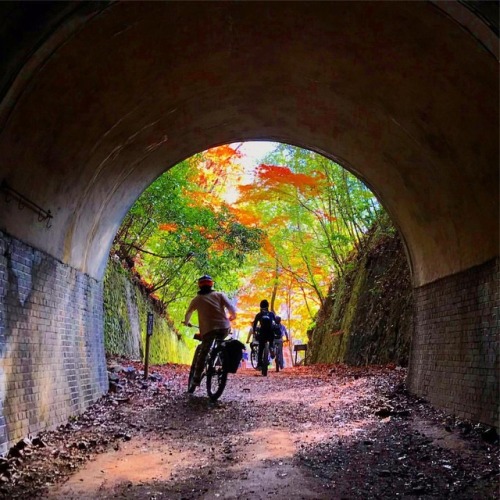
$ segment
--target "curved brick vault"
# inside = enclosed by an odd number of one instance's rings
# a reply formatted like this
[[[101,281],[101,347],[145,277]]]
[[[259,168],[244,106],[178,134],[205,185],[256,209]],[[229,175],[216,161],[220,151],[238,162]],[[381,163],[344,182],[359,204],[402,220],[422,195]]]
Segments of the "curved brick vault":
[[[432,2],[211,2],[95,3],[3,4],[0,9],[3,53],[0,80],[0,179],[55,215],[49,230],[30,212],[0,199],[0,228],[8,240],[25,244],[97,282],[101,279],[112,238],[131,204],[156,177],[182,159],[217,144],[254,139],[280,141],[311,149],[336,160],[366,182],[375,192],[399,228],[406,243],[418,303],[410,380],[414,389],[439,403],[441,373],[431,372],[443,357],[426,349],[435,329],[454,335],[444,312],[469,294],[475,303],[475,330],[489,317],[488,335],[499,330],[493,311],[499,297],[493,292],[498,281],[498,40],[493,31],[461,4],[447,1],[440,9]],[[494,417],[482,410],[492,402],[482,394],[482,409],[471,415],[491,422]],[[458,409],[468,395],[461,393],[441,405]],[[497,360],[489,347],[490,379]],[[463,325],[465,309],[457,323]]]
[[[47,231],[24,213],[2,206],[0,228],[94,277],[101,277],[111,240],[128,208],[151,181],[178,161],[214,145],[237,140],[268,139],[296,144],[333,157],[371,186],[393,218],[406,240],[416,286],[485,262],[498,254],[498,69],[495,57],[464,29],[430,3],[342,3],[242,4],[140,3],[130,2],[68,15],[26,59],[2,103],[0,129],[0,175],[10,185],[54,213],[53,227]]]

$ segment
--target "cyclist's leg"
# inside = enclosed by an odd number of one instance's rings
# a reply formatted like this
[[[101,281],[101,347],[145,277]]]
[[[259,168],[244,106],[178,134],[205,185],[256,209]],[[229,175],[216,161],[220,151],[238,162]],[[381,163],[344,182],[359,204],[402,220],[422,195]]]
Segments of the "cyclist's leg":
[[[194,383],[199,385],[205,362],[206,357],[208,353],[213,340],[215,336],[215,332],[207,332],[203,337],[201,342],[200,349],[198,356],[196,360],[194,375]]]
[[[276,355],[280,368],[282,369],[284,368],[283,349],[283,341],[281,340],[275,340]]]
[[[225,337],[231,333],[231,329],[217,329],[211,331],[206,334],[206,336],[208,340],[208,345],[205,356],[205,359],[214,340],[216,339],[220,340],[224,340]]]

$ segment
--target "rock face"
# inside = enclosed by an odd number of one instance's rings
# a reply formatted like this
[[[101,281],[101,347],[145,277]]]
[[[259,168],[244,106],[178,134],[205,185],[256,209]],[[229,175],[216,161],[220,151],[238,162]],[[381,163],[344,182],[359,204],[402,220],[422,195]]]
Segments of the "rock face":
[[[383,224],[373,229],[367,237],[364,249],[352,258],[343,277],[332,284],[328,298],[318,314],[315,327],[308,333],[310,341],[307,363],[343,363],[355,365],[395,363],[407,367],[413,324],[413,306],[414,302],[408,263],[401,240],[395,231]]]
[[[128,272],[121,267],[119,263],[109,260],[104,282],[104,332],[105,348],[107,354],[123,356],[134,359],[143,359],[146,333],[147,316],[148,312],[152,312],[154,316],[150,350],[150,362],[159,364],[168,362],[190,364],[192,356],[191,350],[176,330],[172,322],[164,312],[156,310],[155,306],[143,293],[136,283],[132,281]]]

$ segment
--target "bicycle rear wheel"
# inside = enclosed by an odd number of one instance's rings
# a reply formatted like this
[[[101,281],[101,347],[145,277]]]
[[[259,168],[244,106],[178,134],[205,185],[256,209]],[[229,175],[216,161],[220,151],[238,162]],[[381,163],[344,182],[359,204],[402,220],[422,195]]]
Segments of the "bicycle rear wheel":
[[[213,359],[211,359],[207,372],[207,393],[210,399],[213,401],[217,400],[222,394],[225,388],[227,380],[227,371],[224,370],[223,355],[223,351],[215,352]]]
[[[266,342],[263,352],[262,357],[262,374],[263,376],[267,376],[269,363],[269,344]]]
[[[188,392],[190,393],[194,393],[196,386],[194,383],[194,376],[196,361],[200,351],[201,345],[198,345],[195,351],[188,379]]]

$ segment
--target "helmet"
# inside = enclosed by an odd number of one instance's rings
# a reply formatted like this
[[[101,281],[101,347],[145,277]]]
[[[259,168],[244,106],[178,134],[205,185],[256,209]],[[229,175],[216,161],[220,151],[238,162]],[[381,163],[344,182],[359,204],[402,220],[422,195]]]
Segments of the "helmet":
[[[264,309],[269,307],[269,302],[266,300],[262,300],[260,303],[260,308],[263,308]]]
[[[214,285],[214,281],[212,279],[209,275],[204,275],[198,279],[198,285],[200,288],[203,287],[207,286],[211,287]]]

